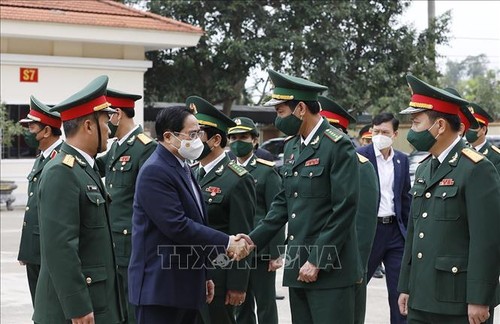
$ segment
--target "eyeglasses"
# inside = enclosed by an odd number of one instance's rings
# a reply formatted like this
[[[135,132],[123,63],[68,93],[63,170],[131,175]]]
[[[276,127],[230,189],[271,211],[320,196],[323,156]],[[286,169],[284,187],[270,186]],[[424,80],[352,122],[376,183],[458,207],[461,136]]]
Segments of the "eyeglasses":
[[[203,137],[205,135],[205,131],[201,130],[197,131],[193,131],[186,134],[187,133],[178,132],[174,132],[174,135],[177,136],[181,135],[181,134],[188,137],[192,140]]]

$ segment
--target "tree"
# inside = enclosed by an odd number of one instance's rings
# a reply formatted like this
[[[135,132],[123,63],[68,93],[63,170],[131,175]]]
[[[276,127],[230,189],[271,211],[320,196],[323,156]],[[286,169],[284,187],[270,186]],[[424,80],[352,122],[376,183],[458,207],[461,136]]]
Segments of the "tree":
[[[153,67],[145,74],[146,92],[146,101],[161,101],[182,102],[190,94],[197,94],[217,104],[222,102],[225,114],[229,114],[232,102],[248,100],[248,92],[243,89],[251,68],[263,69],[270,68],[306,77],[328,86],[330,94],[345,107],[354,109],[356,113],[367,111],[398,110],[407,103],[409,94],[404,75],[409,71],[431,82],[437,80],[438,74],[433,63],[434,52],[430,43],[445,44],[449,13],[437,19],[433,27],[418,35],[412,27],[398,24],[398,18],[409,4],[405,1],[372,0],[368,1],[353,0],[349,1],[283,1],[279,0],[203,1],[147,1],[149,11],[201,27],[205,32],[197,47],[148,52],[146,56],[153,61]]]
[[[14,136],[22,134],[24,129],[19,123],[20,122],[15,122],[9,118],[7,110],[5,104],[1,103],[0,106],[0,130],[1,128],[0,144],[8,148],[12,146],[13,142]]]

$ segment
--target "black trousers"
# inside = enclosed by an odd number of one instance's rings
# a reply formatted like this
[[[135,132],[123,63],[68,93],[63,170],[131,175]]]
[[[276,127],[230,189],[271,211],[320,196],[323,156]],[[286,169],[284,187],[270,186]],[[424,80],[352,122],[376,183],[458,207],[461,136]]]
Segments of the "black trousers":
[[[191,309],[186,309],[171,307],[156,305],[141,305],[135,307],[136,320],[138,324],[203,324],[199,310]]]

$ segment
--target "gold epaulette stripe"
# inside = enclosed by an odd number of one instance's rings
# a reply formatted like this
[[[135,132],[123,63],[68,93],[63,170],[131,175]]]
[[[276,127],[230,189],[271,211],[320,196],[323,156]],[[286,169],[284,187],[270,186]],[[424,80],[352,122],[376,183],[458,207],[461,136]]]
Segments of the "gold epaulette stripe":
[[[477,163],[485,158],[484,157],[484,156],[476,151],[470,148],[464,148],[462,151],[463,154],[468,158],[475,163]]]
[[[270,167],[274,167],[276,164],[275,162],[266,160],[261,158],[257,158],[256,161],[262,164]]]

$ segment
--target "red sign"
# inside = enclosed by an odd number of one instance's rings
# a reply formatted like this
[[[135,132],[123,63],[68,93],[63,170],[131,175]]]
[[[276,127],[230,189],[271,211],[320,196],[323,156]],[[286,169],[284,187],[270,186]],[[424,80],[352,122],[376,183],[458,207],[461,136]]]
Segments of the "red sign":
[[[21,67],[20,70],[20,82],[38,82],[38,68],[25,68]]]

